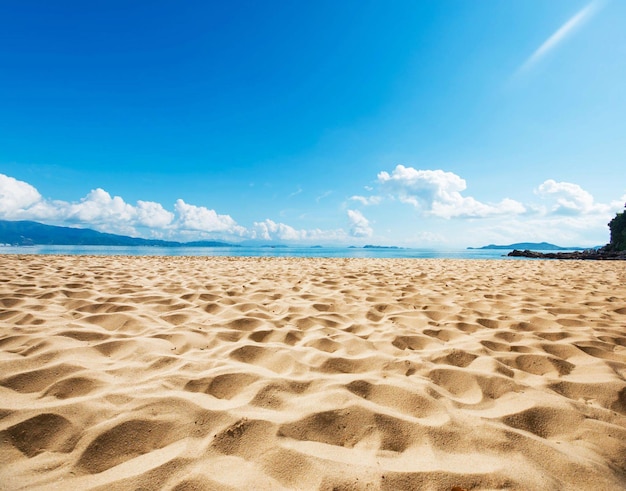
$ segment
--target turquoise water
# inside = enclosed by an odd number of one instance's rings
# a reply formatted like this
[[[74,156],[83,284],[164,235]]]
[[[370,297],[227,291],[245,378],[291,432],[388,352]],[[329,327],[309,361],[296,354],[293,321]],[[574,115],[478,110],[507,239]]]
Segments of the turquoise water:
[[[380,248],[318,247],[218,247],[214,248],[198,247],[165,248],[157,247],[84,246],[83,246],[5,246],[0,248],[0,254],[44,254],[67,255],[114,255],[137,256],[220,256],[243,257],[327,257],[350,258],[440,258],[463,259],[504,259],[509,250],[490,250],[486,249],[470,250],[413,249],[407,248],[392,249]]]

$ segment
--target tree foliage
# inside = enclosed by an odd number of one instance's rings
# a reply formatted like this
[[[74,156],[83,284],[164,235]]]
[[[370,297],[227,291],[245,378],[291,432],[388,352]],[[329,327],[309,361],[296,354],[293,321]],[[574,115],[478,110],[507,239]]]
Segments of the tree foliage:
[[[610,242],[608,245],[608,249],[616,251],[622,251],[626,250],[626,212],[618,212],[614,218],[609,222],[610,234]]]

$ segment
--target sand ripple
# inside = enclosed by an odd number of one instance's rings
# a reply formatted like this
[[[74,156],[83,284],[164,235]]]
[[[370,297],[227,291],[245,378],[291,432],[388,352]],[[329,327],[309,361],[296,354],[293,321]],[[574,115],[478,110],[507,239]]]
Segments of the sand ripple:
[[[626,489],[626,271],[623,264],[604,262],[332,259],[0,256],[0,489],[116,490],[137,489],[198,490],[260,489],[345,490]]]

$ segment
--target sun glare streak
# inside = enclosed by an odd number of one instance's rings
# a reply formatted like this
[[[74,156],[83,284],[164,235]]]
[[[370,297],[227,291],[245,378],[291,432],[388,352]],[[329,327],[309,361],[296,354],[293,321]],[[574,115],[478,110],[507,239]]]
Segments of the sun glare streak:
[[[560,43],[577,28],[581,26],[586,21],[590,19],[600,8],[604,2],[600,0],[594,0],[589,4],[574,15],[547,39],[521,66],[517,71],[518,74],[528,71],[530,69],[551,51],[555,49]]]

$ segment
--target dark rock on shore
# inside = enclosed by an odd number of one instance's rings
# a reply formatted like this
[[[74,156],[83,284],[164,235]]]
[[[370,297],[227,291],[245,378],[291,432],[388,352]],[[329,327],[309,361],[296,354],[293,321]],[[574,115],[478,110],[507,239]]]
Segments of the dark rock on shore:
[[[521,257],[547,259],[594,260],[626,260],[626,251],[612,251],[603,248],[599,249],[591,249],[580,251],[548,253],[544,253],[528,250],[514,250],[508,253],[507,256],[514,257]]]

